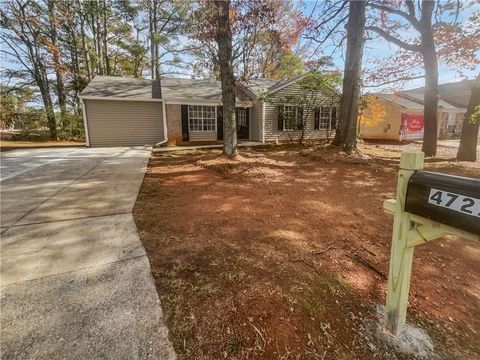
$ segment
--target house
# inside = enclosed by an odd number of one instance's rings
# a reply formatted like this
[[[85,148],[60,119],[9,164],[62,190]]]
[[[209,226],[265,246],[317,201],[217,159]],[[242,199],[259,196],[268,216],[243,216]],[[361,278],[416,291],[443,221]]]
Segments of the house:
[[[423,139],[424,123],[423,110],[424,112],[423,94],[416,92],[402,92],[393,94],[374,94],[369,96],[369,103],[376,103],[377,113],[380,106],[382,115],[374,121],[369,120],[370,116],[368,106],[365,112],[365,116],[362,116],[359,125],[359,133],[362,138],[367,139],[406,140],[419,140]],[[466,111],[466,106],[454,103],[440,98],[438,102],[438,111],[437,115],[438,127],[438,137],[443,138],[459,136],[463,118]]]
[[[221,85],[219,81],[210,79],[199,80],[193,79],[164,78],[157,80],[102,76],[96,76],[79,95],[82,102],[87,146],[123,146],[165,144],[178,145],[222,142],[223,137],[223,115]],[[262,142],[288,141],[290,132],[297,130],[290,127],[291,122],[284,120],[289,117],[298,117],[301,111],[293,106],[279,104],[275,100],[289,94],[299,93],[300,89],[297,83],[303,76],[288,80],[255,79],[237,85],[236,98],[236,114],[238,134],[238,139]],[[331,102],[332,106],[325,106],[308,114],[304,131],[305,139],[319,139],[330,135],[335,127],[336,119],[336,104]],[[271,95],[268,101],[263,100],[262,95],[267,92]],[[325,98],[330,96],[325,90]]]

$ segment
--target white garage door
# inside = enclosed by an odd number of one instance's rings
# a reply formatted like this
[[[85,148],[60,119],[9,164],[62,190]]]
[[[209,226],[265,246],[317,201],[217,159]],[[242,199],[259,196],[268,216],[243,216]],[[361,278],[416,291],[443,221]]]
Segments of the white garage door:
[[[110,100],[85,100],[88,130],[90,146],[123,146],[146,145],[153,145],[159,142],[163,141],[163,115],[161,102]]]

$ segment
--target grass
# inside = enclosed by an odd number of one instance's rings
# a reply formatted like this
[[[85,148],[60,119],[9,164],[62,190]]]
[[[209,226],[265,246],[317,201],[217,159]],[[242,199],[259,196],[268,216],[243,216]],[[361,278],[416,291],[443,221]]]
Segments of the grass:
[[[25,141],[5,140],[1,139],[0,142],[0,151],[5,151],[18,149],[37,148],[46,148],[65,147],[84,146],[86,142],[80,141],[50,141],[46,140],[42,141]]]

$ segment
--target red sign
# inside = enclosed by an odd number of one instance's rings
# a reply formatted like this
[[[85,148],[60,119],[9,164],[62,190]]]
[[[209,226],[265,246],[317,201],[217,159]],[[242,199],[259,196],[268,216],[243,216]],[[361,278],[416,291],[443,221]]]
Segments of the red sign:
[[[402,113],[401,117],[400,140],[406,140],[420,139],[423,137],[424,123],[424,118],[423,114],[412,114]]]

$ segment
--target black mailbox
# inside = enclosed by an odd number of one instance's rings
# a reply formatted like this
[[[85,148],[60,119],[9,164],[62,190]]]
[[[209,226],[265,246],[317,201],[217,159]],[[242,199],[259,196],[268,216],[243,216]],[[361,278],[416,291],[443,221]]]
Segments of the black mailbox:
[[[475,234],[480,234],[480,180],[419,170],[417,170],[410,178],[407,190],[405,206],[405,211]]]

